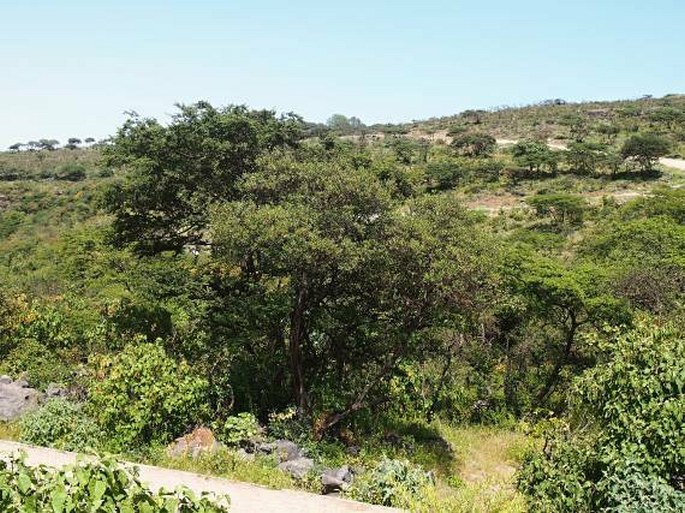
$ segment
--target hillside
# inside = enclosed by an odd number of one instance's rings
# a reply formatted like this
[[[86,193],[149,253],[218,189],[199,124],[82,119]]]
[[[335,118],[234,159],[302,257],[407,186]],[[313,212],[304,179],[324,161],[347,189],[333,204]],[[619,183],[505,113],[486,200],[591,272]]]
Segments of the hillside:
[[[135,461],[278,487],[339,493],[348,498],[421,512],[611,511],[626,504],[655,504],[654,511],[685,505],[682,414],[685,409],[682,328],[685,317],[685,170],[681,169],[685,136],[685,96],[629,101],[542,105],[466,113],[417,123],[370,127],[338,117],[328,127],[303,122],[299,117],[235,106],[216,108],[205,102],[180,107],[169,123],[132,116],[108,142],[91,147],[42,147],[0,153],[0,374],[6,387],[51,397],[35,411],[0,423],[0,435],[73,452],[92,447]]]

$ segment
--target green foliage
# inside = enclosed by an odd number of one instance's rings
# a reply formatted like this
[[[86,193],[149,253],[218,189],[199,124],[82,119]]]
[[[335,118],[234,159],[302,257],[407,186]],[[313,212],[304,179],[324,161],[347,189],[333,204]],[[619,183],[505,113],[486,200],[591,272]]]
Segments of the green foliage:
[[[295,488],[307,484],[303,481],[296,480],[287,473],[278,468],[273,457],[256,455],[254,459],[246,459],[244,453],[226,448],[220,448],[210,454],[202,453],[197,457],[184,457],[180,458],[170,457],[164,449],[156,449],[145,463],[168,468],[172,468],[184,471],[223,477],[235,481],[254,483],[268,488],[279,489]],[[311,491],[320,492],[318,487]]]
[[[634,201],[627,204],[621,209],[620,215],[623,220],[638,218],[664,216],[670,218],[680,224],[685,224],[685,189],[656,189],[650,196],[638,198]]]
[[[86,179],[86,167],[81,164],[70,163],[64,165],[58,169],[55,175],[57,179],[72,181],[80,181]]]
[[[580,142],[571,142],[565,155],[566,160],[573,171],[580,174],[588,175],[596,172],[600,166],[604,165],[609,157],[608,153],[608,147],[602,143]]]
[[[174,116],[170,125],[164,126],[156,120],[131,117],[118,132],[111,145],[106,148],[106,164],[115,167],[123,166],[131,170],[125,182],[118,182],[106,193],[105,206],[114,215],[115,241],[120,244],[133,244],[140,252],[155,253],[168,249],[178,250],[189,244],[206,245],[205,233],[207,224],[208,207],[218,201],[234,198],[236,194],[236,183],[245,174],[255,170],[258,157],[268,151],[297,145],[300,138],[301,119],[293,115],[278,117],[272,111],[252,111],[243,106],[231,106],[217,110],[205,101],[189,106],[179,106],[180,112]]]
[[[581,254],[589,258],[605,262],[621,262],[634,265],[644,266],[648,263],[656,265],[673,264],[684,265],[683,258],[685,254],[685,225],[663,216],[649,218],[640,218],[632,220],[606,223],[585,239],[580,249]]]
[[[280,412],[273,412],[269,414],[267,427],[269,436],[275,439],[282,439],[303,442],[309,440],[311,433],[311,424],[298,415],[296,407],[290,407]]]
[[[556,153],[551,150],[546,143],[532,140],[517,142],[512,149],[512,154],[517,164],[528,169],[532,173],[548,172],[552,173],[556,170],[558,158]]]
[[[70,451],[81,451],[98,447],[102,440],[102,436],[97,425],[83,410],[83,405],[63,399],[51,399],[37,411],[26,414],[21,420],[21,440],[34,445],[48,446]]]
[[[684,95],[615,103],[567,104],[558,100],[522,108],[478,111],[399,126],[364,127],[357,118],[336,117],[338,134],[321,125],[304,125],[299,118],[239,107],[216,109],[205,103],[181,107],[168,125],[135,116],[122,128],[100,164],[100,149],[54,149],[54,140],[37,141],[0,156],[0,279],[7,290],[0,294],[0,370],[40,387],[59,380],[92,392],[85,412],[54,404],[27,420],[39,442],[67,446],[87,437],[91,414],[113,450],[149,453],[200,423],[214,427],[218,437],[238,445],[257,430],[254,418],[271,419],[266,430],[273,437],[294,439],[332,464],[374,465],[381,452],[438,470],[440,482],[404,505],[413,511],[510,510],[521,506],[489,498],[513,496],[502,478],[502,494],[493,495],[489,481],[474,485],[455,463],[478,459],[445,443],[432,429],[415,427],[430,419],[509,425],[515,417],[567,412],[574,377],[606,361],[595,337],[605,324],[620,327],[647,311],[651,323],[682,322],[685,278],[682,179],[677,170],[637,176],[629,172],[640,155],[621,154],[621,145],[646,150],[630,139],[651,130],[663,140],[680,142],[669,153],[682,153]],[[610,504],[666,504],[672,494],[672,479],[607,455],[599,464],[594,454],[604,432],[599,421],[580,432],[576,416],[590,408],[588,399],[569,420],[571,428],[547,444],[556,468],[540,460],[539,474],[564,489],[556,495],[573,511],[602,494]],[[165,463],[289,486],[293,483],[269,461],[245,462],[235,450],[214,457]],[[522,141],[510,149],[492,147],[494,136]],[[342,444],[364,446],[356,457],[346,454]],[[397,429],[398,420],[414,422],[411,428]],[[105,213],[95,208],[104,191]],[[466,206],[483,207],[487,215],[471,212]],[[617,462],[605,477],[606,461]],[[445,143],[445,128],[456,144]],[[569,150],[551,151],[563,143]]]
[[[527,203],[535,209],[537,215],[544,217],[550,217],[554,225],[562,227],[582,225],[583,220],[583,216],[586,209],[586,203],[582,197],[568,194],[546,194],[533,196],[527,199]]]
[[[654,165],[659,158],[667,154],[671,147],[670,142],[666,139],[655,134],[647,133],[632,136],[624,143],[621,149],[621,154],[624,159],[633,159],[640,165],[642,172],[648,172],[652,170]]]
[[[243,412],[234,416],[230,416],[222,424],[218,434],[221,441],[229,445],[235,446],[254,439],[261,433],[261,428],[255,416],[248,412]]]
[[[205,380],[195,375],[185,361],[177,362],[168,356],[160,345],[137,340],[132,342],[120,353],[113,356],[102,356],[95,360],[95,368],[90,388],[88,412],[92,414],[107,436],[109,446],[115,450],[130,449],[155,442],[165,443],[205,420],[208,414],[206,399],[208,384]]]
[[[489,134],[478,132],[473,132],[455,136],[450,144],[461,155],[469,157],[482,157],[491,155],[494,151],[496,147],[496,139]]]
[[[425,492],[426,488],[432,486],[433,482],[431,475],[420,467],[416,466],[405,460],[395,460],[385,458],[366,474],[359,477],[355,482],[349,493],[352,498],[369,503],[402,508],[411,505],[416,497]]]
[[[139,481],[135,471],[119,466],[112,458],[93,462],[83,462],[68,466],[60,470],[50,469],[44,466],[33,468],[27,466],[22,457],[12,457],[9,462],[0,460],[0,510],[9,513],[36,513],[49,511],[55,513],[76,513],[88,511],[115,513],[216,513],[227,512],[229,499],[225,497],[215,498],[204,494],[199,498],[190,490],[182,487],[173,492],[163,491],[153,493]]]
[[[265,291],[260,310],[270,314],[255,335],[246,338],[253,353],[255,339],[272,339],[266,347],[279,347],[284,326],[288,343],[290,383],[293,391],[292,401],[304,411],[315,409],[332,412],[322,425],[324,430],[363,407],[372,396],[384,393],[387,378],[396,372],[401,359],[413,359],[430,350],[431,339],[420,334],[437,319],[452,316],[465,325],[485,306],[483,297],[489,294],[485,238],[474,235],[475,218],[449,198],[426,198],[410,204],[407,214],[397,214],[401,199],[393,195],[395,189],[365,168],[351,168],[344,162],[313,161],[302,163],[289,158],[271,162],[263,172],[255,173],[243,182],[244,199],[214,210],[213,222],[216,257],[247,287]],[[317,344],[306,343],[315,337]]]
[[[603,356],[600,365],[586,371],[577,383],[572,396],[575,400],[570,427],[559,426],[547,434],[548,439],[544,453],[531,454],[519,477],[519,487],[530,497],[531,503],[548,511],[644,511],[647,504],[654,504],[658,511],[679,511],[685,504],[685,493],[677,491],[678,481],[685,471],[685,458],[681,449],[685,446],[685,431],[682,417],[685,410],[685,345],[680,331],[675,326],[655,327],[640,325],[633,331],[608,338],[600,343]]]
[[[48,349],[42,342],[29,338],[23,340],[7,353],[0,364],[0,374],[5,374],[15,377],[24,376],[32,387],[44,390],[50,383],[65,383],[71,380],[73,370],[68,361],[53,350]]]

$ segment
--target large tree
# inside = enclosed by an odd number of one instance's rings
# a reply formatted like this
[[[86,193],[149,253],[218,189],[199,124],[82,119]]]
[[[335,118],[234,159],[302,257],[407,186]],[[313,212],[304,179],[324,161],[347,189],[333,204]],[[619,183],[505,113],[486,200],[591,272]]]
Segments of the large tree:
[[[665,156],[669,151],[671,147],[669,140],[655,134],[648,133],[635,135],[626,140],[621,149],[621,154],[625,160],[632,160],[638,163],[643,173],[647,173],[651,171],[659,158]]]
[[[438,324],[468,329],[490,301],[485,299],[491,290],[487,264],[492,253],[474,229],[474,222],[468,212],[447,199],[427,199],[402,207],[402,198],[394,195],[395,188],[369,168],[350,166],[338,160],[301,162],[290,158],[271,162],[243,182],[243,199],[215,208],[213,218],[213,235],[219,258],[229,275],[243,278],[238,290],[257,285],[273,298],[269,313],[281,312],[280,324],[266,326],[252,340],[269,339],[287,347],[288,365],[293,401],[304,411],[326,411],[319,426],[324,431],[356,411],[386,399],[388,382],[403,361],[414,361],[431,350],[429,331]]]
[[[235,199],[237,180],[255,170],[257,159],[265,153],[281,148],[297,146],[301,137],[302,119],[291,114],[278,117],[271,111],[252,111],[243,106],[233,106],[217,109],[204,101],[189,106],[179,105],[179,111],[166,126],[155,119],[142,118],[134,114],[125,123],[105,151],[107,165],[126,168],[126,178],[108,190],[105,200],[107,210],[114,215],[115,242],[119,244],[131,244],[140,252],[153,253],[165,250],[178,251],[188,245],[205,245],[209,243],[206,231],[209,207],[218,202]]]

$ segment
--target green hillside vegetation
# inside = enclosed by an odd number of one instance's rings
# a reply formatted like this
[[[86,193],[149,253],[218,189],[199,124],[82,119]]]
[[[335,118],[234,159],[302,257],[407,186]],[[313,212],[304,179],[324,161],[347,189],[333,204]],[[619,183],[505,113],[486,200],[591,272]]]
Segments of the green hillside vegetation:
[[[70,390],[67,398],[48,405],[20,425],[2,426],[5,433],[36,443],[71,449],[94,447],[146,461],[280,486],[319,490],[320,483],[285,476],[271,460],[244,461],[236,452],[256,436],[293,439],[325,466],[348,463],[362,470],[345,494],[355,498],[422,511],[681,511],[685,505],[683,303],[685,287],[685,171],[663,165],[659,159],[685,157],[685,95],[627,101],[568,104],[558,100],[528,107],[478,111],[404,125],[366,127],[359,119],[336,115],[325,125],[239,106],[216,108],[204,102],[180,107],[170,123],[132,116],[109,141],[88,147],[16,147],[0,156],[0,371],[42,390],[54,382]],[[172,458],[162,448],[199,425],[209,426],[228,449],[196,460]]]

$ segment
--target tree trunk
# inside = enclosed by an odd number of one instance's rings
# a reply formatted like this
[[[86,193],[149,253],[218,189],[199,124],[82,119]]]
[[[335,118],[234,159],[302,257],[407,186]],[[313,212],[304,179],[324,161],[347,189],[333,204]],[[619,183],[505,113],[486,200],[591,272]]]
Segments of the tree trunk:
[[[572,349],[576,331],[579,325],[574,314],[570,314],[570,325],[567,331],[565,341],[563,353],[557,362],[552,372],[549,377],[545,386],[538,397],[538,401],[541,402],[545,401],[554,389],[561,370],[568,360]]]
[[[306,326],[305,313],[307,302],[307,293],[305,280],[303,279],[297,285],[297,293],[290,320],[289,347],[291,372],[292,378],[293,396],[296,404],[301,411],[306,411],[308,406],[307,396],[304,381],[304,374],[302,352],[302,345],[306,332]]]

